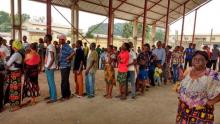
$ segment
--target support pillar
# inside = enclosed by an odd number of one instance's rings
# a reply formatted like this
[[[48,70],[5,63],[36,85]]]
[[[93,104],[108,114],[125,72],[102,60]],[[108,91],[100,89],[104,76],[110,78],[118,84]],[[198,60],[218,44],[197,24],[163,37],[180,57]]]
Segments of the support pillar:
[[[109,4],[108,19],[108,36],[107,47],[109,45],[113,45],[113,35],[114,23],[113,11],[113,7],[112,3],[113,5],[113,0],[109,0]]]
[[[135,19],[133,22],[133,37],[134,49],[136,52],[137,48],[137,40],[138,26],[138,19]]]
[[[21,0],[18,0],[17,5],[18,11],[17,15],[18,13],[18,19],[16,22],[15,17],[16,13],[15,12],[15,4],[14,0],[11,0],[11,10],[12,22],[11,20],[12,24],[12,38],[15,39],[19,39],[21,42],[22,38],[22,13]]]
[[[47,12],[46,11],[47,15],[47,25],[46,30],[47,28],[47,34],[51,34],[50,35],[52,34],[51,23],[52,23],[51,18],[51,0],[47,0],[46,10]]]
[[[184,29],[185,17],[185,13],[186,3],[184,3],[183,14],[182,26],[181,37],[180,42],[180,46],[182,46],[183,37]]]
[[[151,36],[152,46],[155,42],[155,38],[156,30],[156,21],[152,26]]]
[[[77,3],[73,3],[73,5],[71,7],[71,22],[73,27],[71,27],[72,37],[71,35],[71,40],[73,43],[77,43],[76,42],[79,38],[79,7]]]
[[[194,43],[195,35],[196,22],[197,18],[197,8],[195,11],[194,23],[193,32],[192,39],[192,43]]]
[[[168,37],[168,32],[169,28],[168,30],[169,24],[168,26],[169,22],[169,16],[170,4],[170,0],[168,0],[168,4],[167,11],[166,19],[165,32],[165,39],[164,40],[166,46],[169,38]]]
[[[146,23],[147,13],[147,8],[148,0],[145,0],[144,9],[144,13],[143,22],[142,35],[142,46],[145,42],[146,36],[146,25],[147,27]]]

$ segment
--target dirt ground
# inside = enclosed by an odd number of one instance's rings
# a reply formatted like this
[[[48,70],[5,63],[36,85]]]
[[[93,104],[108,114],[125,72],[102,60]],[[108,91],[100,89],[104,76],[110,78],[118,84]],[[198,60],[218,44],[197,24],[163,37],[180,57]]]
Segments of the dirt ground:
[[[41,102],[33,106],[28,106],[19,110],[15,112],[8,112],[8,110],[0,114],[0,124],[65,124],[175,124],[175,119],[177,107],[177,94],[172,91],[172,85],[169,85],[151,88],[146,92],[144,96],[139,96],[135,101],[129,97],[126,101],[122,101],[116,98],[111,99],[107,99],[103,98],[105,91],[105,84],[103,76],[103,71],[98,71],[96,77],[96,97],[92,99],[89,99],[85,97],[80,99],[75,97],[67,101],[63,102],[57,102],[53,104],[49,105],[42,99],[48,95],[48,87],[46,79],[44,73],[40,73],[39,82],[41,90],[41,96],[37,99]],[[215,112],[215,124],[220,124],[220,104],[217,104]],[[60,73],[58,70],[56,73],[56,80],[58,95],[60,98]],[[74,92],[74,85],[73,76],[71,73],[70,79],[72,92]],[[113,96],[117,95],[118,91],[117,87],[114,87]]]

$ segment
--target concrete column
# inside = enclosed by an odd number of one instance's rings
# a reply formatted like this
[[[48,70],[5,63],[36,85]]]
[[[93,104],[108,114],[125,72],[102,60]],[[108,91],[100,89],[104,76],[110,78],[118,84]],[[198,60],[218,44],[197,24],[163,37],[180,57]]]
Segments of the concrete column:
[[[76,42],[79,38],[79,7],[77,3],[73,3],[73,5],[71,7],[71,22],[73,27],[71,27],[72,37],[71,35],[71,40],[73,43],[77,43]]]
[[[137,48],[137,40],[138,26],[138,19],[135,19],[133,22],[133,39],[134,49],[136,52]]]

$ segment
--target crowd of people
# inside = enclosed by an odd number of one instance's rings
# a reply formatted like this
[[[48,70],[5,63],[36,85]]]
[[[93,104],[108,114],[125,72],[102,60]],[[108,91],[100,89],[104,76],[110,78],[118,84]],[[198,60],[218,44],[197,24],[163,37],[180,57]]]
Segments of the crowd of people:
[[[210,73],[206,72],[212,67],[216,70],[217,61],[220,56],[220,52],[215,44],[212,50],[207,46],[203,46],[203,51],[197,50],[196,51],[195,44],[190,43],[188,48],[185,49],[181,46],[177,46],[171,51],[172,47],[168,45],[167,46],[160,41],[157,42],[156,46],[151,46],[147,43],[140,48],[139,47],[136,53],[132,42],[124,42],[118,51],[116,46],[110,45],[106,48],[101,49],[99,44],[92,43],[88,46],[80,40],[76,41],[76,43],[70,44],[65,35],[60,35],[57,41],[52,42],[53,40],[51,35],[45,35],[44,39],[40,38],[38,43],[29,43],[26,36],[23,36],[23,41],[10,40],[8,47],[7,41],[0,37],[0,110],[2,111],[5,104],[9,103],[11,107],[10,111],[16,111],[22,107],[22,101],[27,97],[32,98],[24,104],[36,104],[36,97],[40,96],[40,90],[38,82],[38,76],[41,71],[45,72],[47,78],[49,90],[49,97],[46,96],[47,104],[57,102],[57,100],[64,101],[70,99],[72,95],[69,78],[74,78],[75,84],[75,91],[74,95],[79,98],[86,96],[89,98],[95,97],[95,77],[97,69],[103,69],[106,86],[106,90],[104,97],[108,99],[112,98],[113,87],[116,86],[117,81],[119,85],[118,95],[114,97],[126,100],[131,93],[131,99],[135,99],[138,95],[142,96],[147,89],[148,91],[150,87],[165,85],[169,82],[180,85],[175,89],[179,94],[180,104],[177,119],[177,123],[183,123],[183,121],[190,122],[193,120],[186,120],[194,113],[184,113],[183,110],[191,109],[197,105],[204,105],[204,101],[211,105],[220,101],[219,92],[220,94],[220,83],[217,72]],[[54,73],[56,69],[59,69],[61,74],[61,98],[57,99],[57,94]],[[75,77],[69,77],[72,68]],[[208,76],[212,82],[213,85],[209,86]],[[211,116],[211,112],[210,106],[205,108],[208,110]],[[216,101],[206,102],[214,98]],[[199,82],[203,85],[198,84],[194,86],[194,84]],[[202,76],[206,76],[207,78],[202,79]],[[212,118],[206,117],[211,121],[212,121]],[[201,113],[202,111],[198,110],[197,112]],[[195,79],[196,83],[192,83]],[[84,94],[84,88],[86,91]],[[85,84],[83,83],[85,79]]]

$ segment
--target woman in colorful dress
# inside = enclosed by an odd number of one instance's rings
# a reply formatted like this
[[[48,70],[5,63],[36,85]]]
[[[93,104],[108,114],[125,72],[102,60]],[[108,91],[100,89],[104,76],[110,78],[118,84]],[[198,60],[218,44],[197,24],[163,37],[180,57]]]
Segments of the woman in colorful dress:
[[[206,69],[206,64],[208,61],[208,56],[206,52],[202,51],[196,51],[194,55],[193,56],[192,63],[192,67],[185,71],[185,75],[184,79],[180,82],[180,87],[176,89],[179,94],[179,103],[177,116],[176,120],[176,124],[213,124],[214,122],[214,105],[220,101],[220,77],[218,73],[207,68]]]
[[[124,43],[121,48],[121,50],[118,56],[118,71],[117,80],[119,83],[120,95],[116,97],[118,97],[122,100],[125,100],[126,98],[126,89],[125,85],[127,81],[128,66],[129,56],[129,45],[128,43]]]
[[[4,99],[3,90],[4,82],[5,72],[4,74],[5,70],[4,63],[4,57],[5,59],[4,55],[5,56],[3,52],[1,50],[0,53],[0,114],[3,110],[3,97]]]
[[[21,81],[22,71],[21,71],[23,67],[22,60],[23,59],[21,54],[17,51],[20,51],[22,48],[22,43],[19,41],[14,41],[12,45],[14,52],[7,62],[6,65],[6,69],[7,67],[8,73],[6,78],[5,87],[5,98],[4,102],[7,103],[9,103],[11,107],[10,110],[11,111],[15,111],[19,109],[20,109],[21,97]]]
[[[148,44],[144,44],[142,49],[143,49],[141,53],[138,55],[137,62],[139,66],[139,69],[137,79],[138,80],[137,83],[137,91],[139,91],[143,96],[145,88],[147,85],[148,87],[150,86],[149,81],[149,70],[150,60],[152,53],[150,51],[150,45]]]
[[[104,71],[106,86],[106,95],[103,96],[106,98],[112,98],[112,93],[113,85],[116,85],[115,77],[114,64],[114,58],[117,58],[114,55],[113,50],[113,46],[111,45],[109,45],[107,51],[106,56],[105,54],[105,59],[104,66],[105,64]]]
[[[36,102],[35,98],[39,96],[40,95],[39,91],[38,78],[38,73],[41,69],[41,63],[40,65],[41,60],[40,56],[37,52],[37,44],[33,43],[30,46],[30,51],[29,53],[25,55],[25,59],[24,61],[26,66],[25,67],[25,79],[23,87],[23,98],[27,97],[31,97],[32,98],[31,101],[32,104],[35,104]]]
[[[181,59],[181,53],[179,51],[180,47],[178,46],[176,46],[172,54],[171,62],[173,75],[173,82],[174,84],[178,81],[179,77],[179,70],[181,62],[180,63]]]

